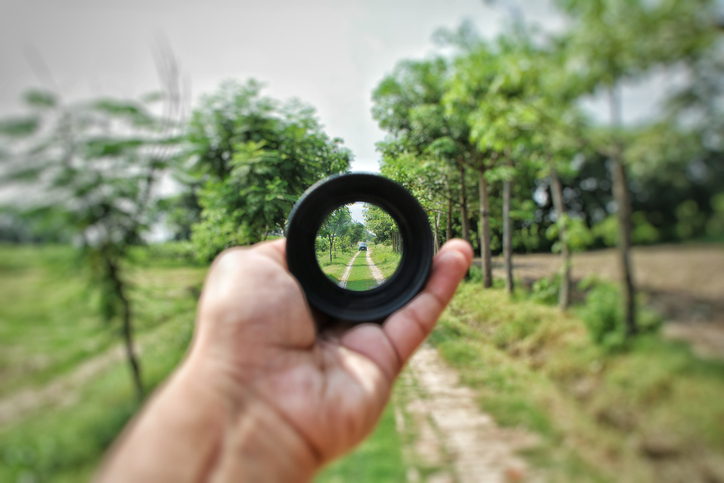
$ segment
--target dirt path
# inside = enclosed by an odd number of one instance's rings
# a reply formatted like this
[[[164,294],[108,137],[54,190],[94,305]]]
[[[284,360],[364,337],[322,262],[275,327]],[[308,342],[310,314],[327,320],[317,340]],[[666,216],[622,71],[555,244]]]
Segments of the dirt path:
[[[537,437],[522,430],[499,428],[489,415],[481,413],[475,400],[475,392],[459,384],[457,373],[445,365],[434,348],[424,345],[415,353],[397,385],[400,403],[396,408],[396,423],[398,431],[404,435],[413,435],[414,441],[404,456],[410,464],[407,473],[407,480],[411,483],[424,481],[437,483],[452,482],[464,483],[533,482],[540,480],[516,454],[519,450],[537,445]]]
[[[385,282],[385,278],[381,271],[375,265],[371,258],[371,251],[368,249],[366,253],[366,261],[369,267],[373,277],[378,285],[380,285]]]
[[[352,258],[346,267],[346,269],[342,276],[338,285],[338,286],[342,288],[346,288],[349,277],[352,267],[353,264],[360,252],[358,251]]]

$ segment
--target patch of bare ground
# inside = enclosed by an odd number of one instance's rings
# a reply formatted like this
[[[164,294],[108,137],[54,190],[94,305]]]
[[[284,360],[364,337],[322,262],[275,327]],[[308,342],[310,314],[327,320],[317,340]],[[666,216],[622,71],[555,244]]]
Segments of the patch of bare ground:
[[[396,423],[398,431],[409,440],[405,456],[409,466],[407,473],[408,482],[443,482],[474,483],[534,482],[543,480],[515,452],[537,445],[537,436],[521,430],[498,427],[490,416],[481,412],[476,402],[476,393],[471,389],[460,385],[457,373],[445,365],[434,348],[424,344],[416,353],[403,373],[397,387]]]
[[[698,354],[705,357],[724,357],[724,246],[718,245],[668,245],[649,247],[635,247],[632,253],[634,278],[647,304],[663,316],[667,322],[663,332],[667,336],[689,342]],[[615,249],[576,253],[573,258],[572,277],[577,281],[591,275],[607,280],[616,281],[620,279]],[[561,267],[560,256],[553,254],[514,255],[514,275],[528,285],[536,280],[556,273]],[[495,258],[493,272],[496,277],[504,277],[502,259]],[[476,258],[475,263],[479,266],[481,261]]]

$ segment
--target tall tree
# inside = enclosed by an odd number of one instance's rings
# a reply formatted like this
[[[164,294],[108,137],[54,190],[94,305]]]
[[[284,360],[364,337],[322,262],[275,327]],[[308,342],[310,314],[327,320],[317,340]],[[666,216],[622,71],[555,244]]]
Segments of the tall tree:
[[[623,81],[643,78],[656,67],[673,66],[713,42],[710,32],[713,1],[706,0],[664,0],[656,2],[641,0],[558,0],[557,2],[574,21],[573,26],[564,36],[570,59],[569,68],[586,80],[589,92],[603,91],[607,95],[609,107],[609,134],[601,149],[610,159],[618,221],[618,257],[623,286],[623,298],[626,327],[629,336],[637,332],[635,304],[635,286],[630,254],[631,242],[631,209],[622,121],[623,117],[621,95]]]
[[[461,236],[470,242],[470,229],[468,211],[468,195],[465,181],[470,145],[467,124],[458,117],[447,116],[441,101],[445,91],[449,68],[448,62],[440,57],[431,60],[399,62],[392,74],[384,79],[373,92],[373,115],[382,129],[390,133],[390,137],[379,145],[385,159],[408,153],[415,154],[420,162],[433,160],[438,163],[440,172],[446,173],[451,169],[455,169],[456,177],[447,177],[448,187],[457,186],[458,204],[460,212]]]
[[[343,237],[354,225],[349,208],[346,206],[342,206],[333,211],[324,221],[318,232],[317,236],[323,237],[327,240],[329,248],[329,258],[330,264],[333,260],[333,254],[336,250],[336,243],[337,239]]]
[[[312,108],[295,100],[283,104],[261,94],[262,85],[254,80],[243,84],[225,82],[216,93],[203,97],[200,106],[193,112],[187,137],[188,154],[193,163],[191,171],[201,182],[197,193],[201,210],[201,221],[193,227],[192,239],[200,256],[209,260],[226,247],[254,243],[273,233],[281,233],[292,205],[305,189],[323,177],[347,171],[352,156],[339,138],[330,139],[323,131]]]
[[[2,181],[29,185],[37,195],[25,197],[21,205],[24,215],[29,218],[50,217],[63,220],[63,230],[82,247],[83,260],[89,265],[95,287],[100,291],[102,315],[111,324],[119,321],[134,385],[139,401],[145,396],[141,369],[134,342],[133,308],[123,267],[129,248],[142,241],[140,237],[149,224],[148,209],[154,197],[153,189],[162,172],[168,168],[176,153],[178,121],[181,106],[174,83],[178,80],[171,72],[165,78],[168,88],[165,94],[149,96],[148,101],[165,100],[165,107],[153,109],[147,103],[106,98],[66,104],[54,93],[43,91],[30,91],[24,98],[30,113],[24,117],[0,121],[0,135],[17,142],[9,142],[11,155],[4,159]]]

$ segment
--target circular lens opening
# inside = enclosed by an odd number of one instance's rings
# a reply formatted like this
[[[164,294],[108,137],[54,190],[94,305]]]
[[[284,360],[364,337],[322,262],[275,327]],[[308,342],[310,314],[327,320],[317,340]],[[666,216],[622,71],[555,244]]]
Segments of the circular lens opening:
[[[371,203],[357,202],[337,207],[325,218],[317,232],[315,247],[317,262],[322,271],[332,283],[344,289],[358,292],[371,290],[385,283],[396,272],[402,257],[403,245],[399,227],[393,218],[386,211]]]

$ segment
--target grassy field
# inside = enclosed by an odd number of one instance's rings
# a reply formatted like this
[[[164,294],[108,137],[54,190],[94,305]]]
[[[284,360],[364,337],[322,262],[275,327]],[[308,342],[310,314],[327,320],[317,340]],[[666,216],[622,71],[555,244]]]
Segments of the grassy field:
[[[336,283],[340,282],[346,268],[350,261],[358,252],[348,249],[333,252],[332,262],[329,262],[329,252],[317,252],[317,258],[319,266],[328,277]],[[366,252],[359,252],[352,265],[347,282],[346,288],[355,291],[364,291],[376,287],[377,283],[372,274],[366,262]],[[380,270],[385,278],[389,278],[395,271],[402,256],[393,252],[391,246],[377,245],[370,248],[370,256],[373,262]]]
[[[97,314],[95,294],[78,268],[79,261],[70,247],[26,247],[0,246],[0,374],[0,395],[14,417],[0,425],[0,481],[81,481],[89,478],[102,454],[137,408],[127,368],[122,358],[109,357],[120,342],[118,327],[106,325]],[[131,296],[136,308],[136,330],[146,388],[152,389],[167,375],[183,356],[191,336],[196,300],[206,269],[166,264],[162,268],[137,263],[126,270],[134,286]],[[41,404],[37,407],[12,404],[12,397],[22,391]]]
[[[540,444],[524,453],[527,460],[550,481],[628,481],[633,482],[722,481],[724,469],[724,362],[696,358],[686,345],[662,339],[656,333],[643,337],[626,351],[608,351],[592,342],[576,307],[564,315],[520,292],[511,300],[502,289],[482,290],[478,281],[464,282],[430,339],[450,365],[459,372],[463,383],[477,389],[481,409],[502,425],[525,429],[540,436]],[[105,450],[137,409],[128,370],[122,358],[111,357],[121,342],[117,327],[106,325],[96,314],[96,295],[85,281],[73,250],[67,247],[23,247],[0,245],[0,481],[87,481]],[[140,253],[127,272],[132,281],[137,331],[146,388],[151,389],[161,382],[183,357],[191,337],[196,303],[206,268]],[[317,481],[404,481],[407,468],[416,467],[424,475],[436,470],[409,458],[414,429],[408,421],[406,434],[398,434],[394,416],[405,411],[398,390],[371,438],[350,455],[326,468]],[[383,271],[385,250],[373,247],[372,256]],[[36,406],[7,404],[28,393]],[[354,251],[343,256],[349,261]]]
[[[73,250],[68,247],[29,247],[0,245],[0,399],[0,406],[23,392],[42,402],[36,407],[23,407],[22,402],[4,406],[12,409],[9,420],[0,423],[0,482],[76,482],[89,480],[104,452],[137,410],[128,368],[122,358],[109,357],[121,340],[117,327],[107,326],[97,314],[95,294],[84,278]],[[137,338],[146,389],[150,391],[168,375],[182,358],[191,339],[196,302],[207,269],[156,256],[150,257],[142,250],[136,255],[137,263],[127,268],[134,285],[132,296],[136,309]],[[351,481],[395,482],[404,479],[400,440],[395,430],[393,412],[388,409],[371,438],[353,453],[329,466],[318,478],[322,482]]]
[[[332,256],[332,262],[330,260],[328,251],[319,251],[316,253],[318,263],[323,272],[333,281],[337,283],[340,281],[347,265],[350,259],[356,252],[352,251],[350,248],[333,251]]]

